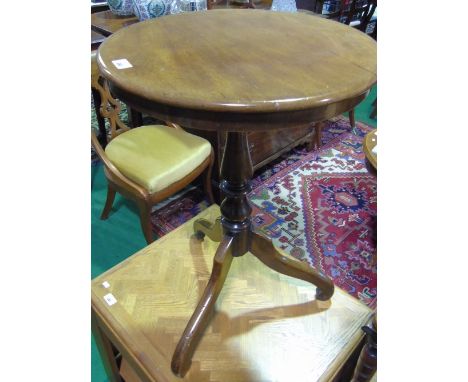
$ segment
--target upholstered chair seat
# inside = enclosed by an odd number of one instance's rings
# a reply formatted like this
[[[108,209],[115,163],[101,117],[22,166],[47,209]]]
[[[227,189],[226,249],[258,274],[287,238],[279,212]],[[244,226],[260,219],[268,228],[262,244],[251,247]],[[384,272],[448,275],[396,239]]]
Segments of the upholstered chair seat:
[[[121,173],[146,189],[150,193],[158,192],[185,177],[202,164],[210,154],[211,146],[209,142],[202,138],[188,133],[181,129],[175,129],[171,127],[162,125],[149,125],[127,131],[117,136],[106,146],[105,151],[109,159]]]
[[[214,152],[209,142],[203,138],[186,132],[179,126],[170,122],[166,125],[148,125],[131,129],[123,123],[120,117],[120,102],[114,98],[110,91],[108,83],[101,75],[96,60],[96,56],[91,54],[91,86],[100,102],[98,110],[103,120],[102,124],[105,147],[99,141],[94,130],[91,128],[91,143],[104,166],[104,171],[108,184],[107,197],[100,219],[107,219],[112,208],[116,193],[135,201],[139,210],[141,228],[148,244],[154,240],[151,221],[151,210],[154,205],[182,190],[197,178],[203,175],[203,187],[206,195],[210,201],[214,202],[211,184],[211,173],[214,161]],[[109,132],[105,131],[104,118],[109,122]]]

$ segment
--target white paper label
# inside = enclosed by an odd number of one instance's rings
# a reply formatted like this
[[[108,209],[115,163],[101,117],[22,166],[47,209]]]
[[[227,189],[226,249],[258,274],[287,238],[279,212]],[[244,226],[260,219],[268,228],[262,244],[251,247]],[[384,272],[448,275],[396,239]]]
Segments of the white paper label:
[[[117,69],[122,69],[129,68],[133,67],[130,62],[126,59],[119,59],[117,60],[113,60],[112,62]]]
[[[110,293],[104,296],[104,300],[106,301],[109,306],[110,306],[114,305],[117,301],[115,297]]]
[[[109,282],[106,281],[105,280],[102,284],[103,287],[107,289],[107,288],[111,287],[110,286]]]

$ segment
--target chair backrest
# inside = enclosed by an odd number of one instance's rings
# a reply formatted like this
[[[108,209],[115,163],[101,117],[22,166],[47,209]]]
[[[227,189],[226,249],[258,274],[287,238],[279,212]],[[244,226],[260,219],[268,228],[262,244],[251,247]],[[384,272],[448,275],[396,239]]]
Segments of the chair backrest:
[[[110,135],[109,140],[111,140],[120,134],[131,129],[121,121],[119,114],[121,110],[121,103],[111,95],[107,81],[101,76],[96,59],[96,54],[95,52],[91,54],[91,87],[97,91],[98,91],[101,99],[101,103],[99,106],[99,111],[102,117],[108,120],[110,127]]]
[[[365,32],[366,28],[374,13],[377,5],[377,0],[321,0],[321,13],[326,15],[327,18],[335,20],[348,25],[357,23],[356,28]]]

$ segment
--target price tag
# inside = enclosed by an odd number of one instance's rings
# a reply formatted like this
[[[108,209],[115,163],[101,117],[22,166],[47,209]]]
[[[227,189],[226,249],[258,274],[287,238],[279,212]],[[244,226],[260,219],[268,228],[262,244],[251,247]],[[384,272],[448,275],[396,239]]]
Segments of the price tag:
[[[114,305],[117,301],[115,297],[110,293],[104,296],[104,300],[106,301],[109,306],[110,306]]]
[[[133,67],[133,65],[126,59],[119,59],[117,60],[113,60],[112,62],[117,69],[124,69]]]

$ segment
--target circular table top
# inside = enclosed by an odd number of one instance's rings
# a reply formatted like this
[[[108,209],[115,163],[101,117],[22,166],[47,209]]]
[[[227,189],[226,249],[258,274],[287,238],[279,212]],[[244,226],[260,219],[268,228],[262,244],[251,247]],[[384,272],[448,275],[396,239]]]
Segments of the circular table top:
[[[367,91],[376,81],[376,42],[360,31],[340,23],[301,13],[286,13],[261,10],[211,10],[200,12],[192,12],[167,16],[138,23],[121,30],[106,39],[99,49],[98,62],[104,76],[124,99],[132,95],[140,99],[134,103],[146,103],[147,108],[164,105],[171,108],[170,114],[179,109],[220,113],[276,113],[301,111],[335,105],[347,100],[347,110],[334,109],[335,115],[348,110],[363,99]],[[117,68],[112,61],[126,59],[132,67],[122,69]],[[330,117],[329,115],[316,115],[314,120]]]

